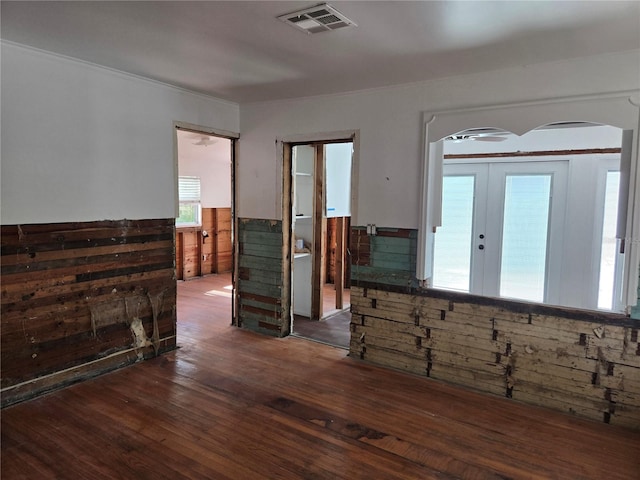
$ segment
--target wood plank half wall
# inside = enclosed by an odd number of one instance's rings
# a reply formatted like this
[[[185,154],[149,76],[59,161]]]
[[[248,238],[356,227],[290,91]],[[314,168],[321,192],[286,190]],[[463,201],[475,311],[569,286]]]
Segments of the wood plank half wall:
[[[231,208],[202,208],[202,227],[192,227],[176,228],[176,275],[178,280],[185,280],[204,275],[230,272],[232,268]],[[206,238],[203,232],[207,232]]]
[[[286,298],[285,277],[285,263],[290,261],[289,255],[285,252],[282,221],[240,218],[238,222],[238,266],[237,296],[238,300],[238,326],[268,335],[281,337],[288,334],[289,324],[288,320],[290,300]]]
[[[3,225],[1,231],[1,281],[1,371],[2,405],[8,405],[61,386],[67,385],[172,349],[176,347],[176,291],[174,261],[174,218],[151,220],[129,220],[33,225]]]
[[[352,263],[351,309],[352,313],[350,355],[366,361],[520,401],[608,423],[640,429],[640,346],[638,342],[639,322],[627,316],[539,305],[444,291],[418,289],[414,274],[417,231],[379,228],[377,236],[367,236],[365,227],[352,227]]]

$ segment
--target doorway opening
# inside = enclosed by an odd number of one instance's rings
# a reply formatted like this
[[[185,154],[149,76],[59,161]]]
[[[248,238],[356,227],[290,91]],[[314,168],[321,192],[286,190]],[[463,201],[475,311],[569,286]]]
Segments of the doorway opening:
[[[189,311],[189,315],[181,315],[182,324],[178,325],[178,334],[182,343],[188,343],[202,332],[202,327],[209,322],[229,325],[234,317],[234,219],[234,153],[236,136],[202,127],[175,125],[175,145],[178,209],[176,220],[175,250],[178,310]]]
[[[352,181],[354,147],[352,139],[286,145],[290,149],[291,169],[290,197],[292,257],[291,266],[292,275],[291,288],[292,333],[302,337],[348,349],[350,334],[350,258],[348,246],[350,237]]]
[[[486,296],[593,310],[623,312],[621,284],[623,260],[619,241],[616,237],[622,132],[620,128],[583,122],[563,122],[542,126],[521,136],[488,128],[474,128],[446,138],[443,147],[442,192],[442,226],[435,232],[432,287]]]

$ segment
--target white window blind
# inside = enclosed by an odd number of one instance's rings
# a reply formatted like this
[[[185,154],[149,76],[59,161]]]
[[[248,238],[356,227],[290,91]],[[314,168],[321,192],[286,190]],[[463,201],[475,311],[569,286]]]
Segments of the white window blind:
[[[200,202],[200,177],[183,176],[179,176],[179,202]]]

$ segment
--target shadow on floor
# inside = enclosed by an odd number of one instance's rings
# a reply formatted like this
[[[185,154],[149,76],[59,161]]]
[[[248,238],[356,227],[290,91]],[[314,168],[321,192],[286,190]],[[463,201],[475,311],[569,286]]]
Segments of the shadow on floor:
[[[318,321],[313,321],[305,317],[295,315],[293,323],[293,334],[305,338],[341,348],[348,349],[350,341],[350,330],[349,326],[351,318],[351,314],[349,310],[345,310]]]

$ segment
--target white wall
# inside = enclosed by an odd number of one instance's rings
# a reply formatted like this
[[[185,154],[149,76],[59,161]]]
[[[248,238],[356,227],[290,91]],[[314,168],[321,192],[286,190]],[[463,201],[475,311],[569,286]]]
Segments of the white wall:
[[[239,109],[236,105],[100,67],[3,42],[1,48],[1,113],[2,117],[1,174],[1,220],[3,224],[40,223],[118,219],[170,218],[175,216],[176,196],[173,121],[180,121],[233,132],[239,132]]]
[[[238,173],[238,210],[240,217],[281,218],[278,201],[282,186],[275,144],[276,138],[298,135],[347,130],[360,130],[358,168],[357,211],[352,212],[354,225],[373,223],[382,226],[418,228],[422,146],[422,112],[523,101],[627,90],[640,88],[640,51],[634,51],[561,62],[535,65],[395,87],[337,95],[244,105],[240,107],[242,136],[240,143]]]

